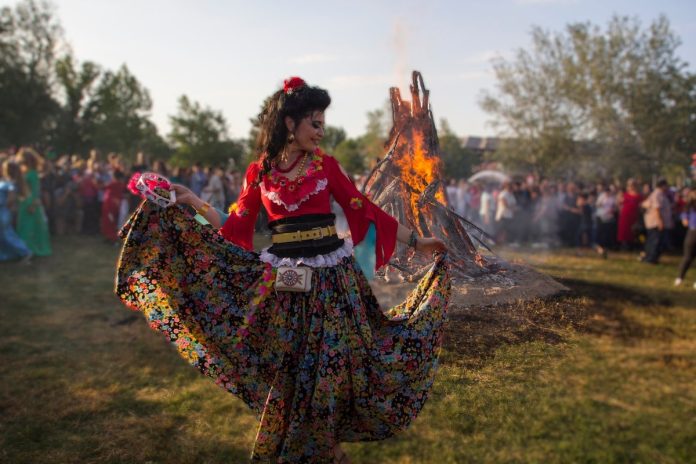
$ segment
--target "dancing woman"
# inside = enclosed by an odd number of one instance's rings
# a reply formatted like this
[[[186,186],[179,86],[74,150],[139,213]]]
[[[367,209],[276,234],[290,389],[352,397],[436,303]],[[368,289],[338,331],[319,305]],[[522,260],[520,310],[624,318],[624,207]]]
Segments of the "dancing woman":
[[[372,224],[376,230],[376,267],[388,264],[397,240],[423,253],[445,252],[445,245],[437,239],[419,237],[362,196],[334,159],[317,148],[324,133],[324,111],[331,101],[327,92],[293,77],[266,101],[259,118],[258,158],[248,167],[242,191],[228,218],[183,186],[175,186],[179,203],[191,206],[213,226],[201,226],[184,207],[176,206],[164,210],[145,202],[124,226],[125,242],[118,268],[117,293],[126,304],[146,314],[152,328],[163,332],[177,347],[181,355],[221,387],[237,395],[258,414],[260,422],[251,458],[255,462],[302,463],[349,462],[339,443],[384,439],[405,428],[421,409],[433,384],[450,286],[447,261],[442,253],[406,300],[385,312],[380,308],[365,277],[352,255],[352,247],[363,240]],[[277,288],[277,270],[285,265],[299,272],[311,270],[309,291],[292,292]],[[259,254],[252,252],[255,219],[262,205],[269,216],[273,244]],[[338,239],[330,209],[331,196],[343,207],[351,232],[351,239]]]

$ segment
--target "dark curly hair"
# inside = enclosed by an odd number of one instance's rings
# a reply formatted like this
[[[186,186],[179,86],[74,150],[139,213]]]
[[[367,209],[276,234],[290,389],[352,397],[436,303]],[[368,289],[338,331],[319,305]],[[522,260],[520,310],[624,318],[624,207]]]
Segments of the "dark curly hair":
[[[296,125],[300,124],[301,120],[316,111],[323,111],[331,104],[331,99],[327,91],[318,87],[304,86],[287,93],[282,89],[277,91],[265,100],[262,111],[257,118],[259,129],[256,146],[257,158],[262,164],[262,173],[268,172],[271,167],[271,163],[282,151],[286,144],[289,135],[285,122],[285,117],[289,116],[294,120]]]

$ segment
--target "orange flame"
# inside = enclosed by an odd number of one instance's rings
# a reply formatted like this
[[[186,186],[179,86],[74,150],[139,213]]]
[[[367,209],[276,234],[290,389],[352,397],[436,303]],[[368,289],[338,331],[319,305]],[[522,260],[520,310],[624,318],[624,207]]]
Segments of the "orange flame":
[[[424,134],[418,128],[412,128],[409,135],[401,138],[397,152],[401,154],[395,161],[401,172],[401,177],[404,182],[412,188],[409,194],[410,206],[414,217],[419,217],[419,212],[417,202],[421,194],[429,184],[436,180],[437,176],[440,171],[440,159],[429,152],[426,147]],[[438,201],[445,204],[443,189],[439,189],[434,196]]]

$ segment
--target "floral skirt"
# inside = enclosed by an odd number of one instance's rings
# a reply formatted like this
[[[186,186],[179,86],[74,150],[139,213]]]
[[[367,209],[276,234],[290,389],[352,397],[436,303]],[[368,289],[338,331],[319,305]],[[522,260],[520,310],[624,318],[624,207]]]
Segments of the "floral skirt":
[[[339,265],[314,269],[311,290],[305,294],[274,291],[275,270],[256,255],[224,240],[213,228],[199,224],[180,206],[162,209],[144,202],[120,232],[125,240],[118,267],[116,293],[127,306],[143,312],[152,328],[163,333],[176,347],[181,356],[224,389],[237,395],[258,414],[260,421],[251,461],[288,463],[333,462],[333,448],[342,441],[380,440],[404,429],[423,407],[434,379],[450,287],[447,259],[440,256],[404,302],[386,311],[381,310],[364,275],[352,257],[344,258]]]

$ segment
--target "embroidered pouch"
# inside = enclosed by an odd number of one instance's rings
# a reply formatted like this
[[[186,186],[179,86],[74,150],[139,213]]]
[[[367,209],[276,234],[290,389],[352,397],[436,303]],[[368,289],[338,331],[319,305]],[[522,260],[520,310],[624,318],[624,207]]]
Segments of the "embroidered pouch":
[[[296,267],[288,267],[282,266],[277,268],[275,287],[276,291],[307,292],[311,289],[312,269],[306,266]]]

